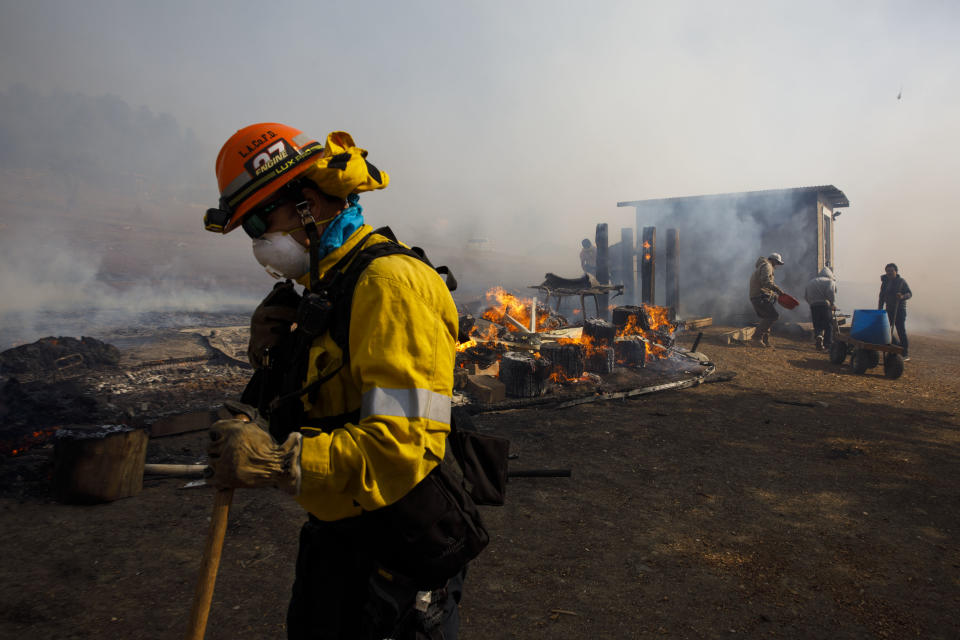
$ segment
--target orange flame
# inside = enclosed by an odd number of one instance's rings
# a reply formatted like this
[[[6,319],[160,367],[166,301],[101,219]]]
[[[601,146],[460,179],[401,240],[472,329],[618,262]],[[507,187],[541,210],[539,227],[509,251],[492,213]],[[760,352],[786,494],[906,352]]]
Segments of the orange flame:
[[[14,444],[0,442],[0,454],[12,456],[17,456],[34,447],[46,443],[53,434],[60,429],[59,425],[48,429],[36,430],[23,436]]]
[[[646,307],[650,321],[651,329],[661,331],[665,330],[669,333],[673,333],[676,327],[669,322],[670,311],[668,307],[650,306]]]
[[[650,331],[645,331],[639,321],[640,315],[629,315],[625,326],[616,333],[619,338],[637,336],[644,339],[646,357],[648,361],[654,358],[661,359],[667,357],[668,353],[666,348],[657,343],[657,340],[662,338],[650,332],[656,332],[672,334],[676,328],[669,320],[670,308],[648,305],[643,305],[646,317],[649,322]]]
[[[507,314],[519,323],[529,326],[531,299],[520,298],[507,292],[501,287],[495,287],[486,293],[490,306],[481,316],[492,323],[483,333],[476,326],[471,331],[468,340],[455,346],[459,353],[482,344],[497,343],[501,326],[512,332],[520,331],[504,319]],[[664,341],[664,334],[672,334],[676,328],[670,321],[670,308],[643,304],[644,318],[649,324],[649,329],[645,331],[640,321],[641,315],[629,314],[626,326],[616,332],[617,338],[635,337],[643,338],[646,360],[661,359],[668,356],[668,349],[660,343]],[[604,349],[614,346],[598,344],[591,336],[582,334],[577,338],[559,338],[558,344],[577,344],[583,347],[585,358],[605,353]],[[558,383],[571,382],[582,379],[568,379],[560,369],[550,373],[550,379]],[[537,331],[546,329],[548,314],[538,314]],[[574,309],[573,314],[581,314],[581,309]],[[540,356],[534,352],[535,358]]]
[[[557,342],[561,344],[578,344],[584,347],[584,356],[588,358],[601,352],[605,345],[603,345],[596,343],[592,336],[582,334],[580,338],[560,338]]]
[[[533,298],[520,298],[507,292],[501,287],[494,287],[486,293],[486,298],[490,307],[483,313],[482,317],[490,321],[505,326],[510,332],[520,332],[517,328],[507,321],[504,316],[508,315],[515,320],[526,327],[530,327],[530,312],[533,302]],[[549,314],[537,312],[536,331],[545,330]]]
[[[496,326],[489,326],[485,332],[481,332],[476,326],[472,328],[469,335],[469,340],[457,344],[456,349],[458,352],[462,352],[469,348],[479,345],[480,343],[495,342],[497,339],[498,331]]]

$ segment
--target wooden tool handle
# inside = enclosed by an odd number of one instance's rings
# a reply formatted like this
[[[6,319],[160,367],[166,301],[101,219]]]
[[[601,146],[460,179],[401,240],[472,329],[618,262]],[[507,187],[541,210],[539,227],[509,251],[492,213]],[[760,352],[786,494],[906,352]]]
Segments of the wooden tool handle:
[[[202,640],[204,637],[224,540],[234,490],[231,488],[216,490],[213,510],[198,580],[194,596],[186,640]]]
[[[175,477],[203,477],[207,465],[197,464],[168,464],[148,463],[144,465],[144,474]]]

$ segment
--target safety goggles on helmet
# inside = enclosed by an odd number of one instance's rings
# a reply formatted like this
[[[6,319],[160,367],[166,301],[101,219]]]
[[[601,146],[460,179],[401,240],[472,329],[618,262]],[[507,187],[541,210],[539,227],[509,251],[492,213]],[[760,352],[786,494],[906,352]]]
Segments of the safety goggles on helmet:
[[[279,200],[258,208],[249,213],[242,219],[241,226],[250,238],[255,239],[261,237],[266,231],[269,225],[269,217],[278,207],[287,202],[286,200]],[[204,230],[221,233],[232,217],[232,213],[226,209],[209,208],[204,215]]]
[[[269,226],[269,217],[279,207],[285,204],[302,200],[302,188],[310,187],[319,192],[317,185],[309,179],[295,179],[280,189],[280,194],[269,202],[254,209],[242,219],[241,226],[250,238],[255,239],[262,237]],[[301,206],[305,206],[305,202],[297,206],[298,214]]]
[[[242,228],[250,238],[255,239],[262,237],[269,226],[269,217],[277,208],[287,203],[287,199],[279,199],[253,210],[244,217],[241,223]]]

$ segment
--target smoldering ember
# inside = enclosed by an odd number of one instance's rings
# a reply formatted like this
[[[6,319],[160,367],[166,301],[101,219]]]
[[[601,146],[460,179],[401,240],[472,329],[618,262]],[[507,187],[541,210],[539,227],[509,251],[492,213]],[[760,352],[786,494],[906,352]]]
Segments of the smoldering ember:
[[[849,201],[836,186],[819,186],[756,193],[620,203],[637,209],[637,228],[623,228],[617,244],[601,222],[590,239],[596,253],[596,272],[499,285],[463,282],[454,295],[460,313],[453,410],[469,414],[478,432],[508,438],[510,455],[505,503],[480,509],[492,536],[489,546],[471,565],[460,610],[462,638],[779,637],[958,637],[960,626],[953,612],[960,603],[957,489],[960,334],[911,335],[913,360],[905,365],[896,345],[863,339],[854,305],[869,307],[873,301],[843,300],[835,319],[837,350],[817,350],[807,309],[780,306],[770,348],[754,345],[756,319],[745,292],[756,256],[736,256],[736,278],[717,265],[710,236],[697,221],[698,206],[711,206],[713,224],[756,237],[758,246],[776,246],[795,268],[776,280],[800,298],[804,279],[834,261],[837,217]],[[4,528],[0,548],[5,554],[0,632],[3,637],[90,637],[165,638],[184,635],[204,554],[215,494],[204,478],[209,428],[227,400],[239,398],[253,371],[247,356],[249,326],[242,313],[172,313],[118,326],[100,312],[80,335],[24,340],[0,353],[0,491]],[[238,490],[230,509],[206,638],[282,638],[303,509],[279,492]]]

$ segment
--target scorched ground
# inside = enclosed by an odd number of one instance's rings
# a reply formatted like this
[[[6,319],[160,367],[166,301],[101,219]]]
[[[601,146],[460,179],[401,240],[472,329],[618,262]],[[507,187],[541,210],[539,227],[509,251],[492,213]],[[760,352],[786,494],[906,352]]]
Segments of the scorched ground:
[[[710,329],[701,346],[723,370],[738,373],[732,381],[623,401],[582,405],[564,410],[530,409],[480,416],[481,426],[513,439],[518,467],[572,467],[571,479],[523,479],[510,483],[507,506],[484,509],[494,539],[471,569],[463,606],[462,638],[628,638],[632,637],[953,638],[960,636],[960,552],[958,375],[960,371],[960,333],[917,338],[907,372],[896,382],[835,367],[803,341],[778,338],[776,349],[762,350],[710,341],[719,328]],[[93,638],[171,638],[184,632],[212,500],[209,489],[180,489],[184,480],[150,480],[141,496],[93,508],[52,503],[39,480],[3,488],[0,545],[0,637]],[[281,637],[301,511],[291,500],[261,491],[237,491],[207,637],[233,639]],[[203,455],[205,433],[153,440],[148,458]]]

